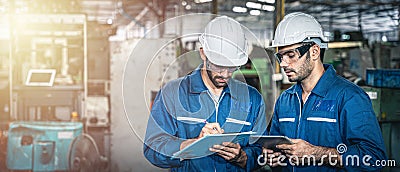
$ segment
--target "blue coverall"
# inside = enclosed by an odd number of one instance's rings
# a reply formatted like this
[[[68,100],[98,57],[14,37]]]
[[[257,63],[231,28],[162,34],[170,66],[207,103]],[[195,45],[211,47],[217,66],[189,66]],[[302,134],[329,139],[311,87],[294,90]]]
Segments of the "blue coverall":
[[[374,171],[382,168],[375,165],[375,161],[387,159],[382,135],[368,95],[359,87],[353,84],[347,80],[337,75],[334,69],[331,65],[324,65],[325,71],[310,94],[306,102],[302,106],[302,88],[299,82],[290,88],[282,93],[276,102],[270,130],[270,135],[284,135],[290,138],[302,139],[314,145],[332,148],[336,148],[340,144],[346,144],[347,150],[342,154],[344,169],[340,169],[325,165],[323,166],[292,166],[286,161],[287,165],[283,171],[302,171],[306,172],[321,171]],[[362,158],[368,155],[372,157],[369,161],[370,165],[362,163]],[[354,156],[359,156],[359,165],[353,165],[352,160]]]
[[[214,104],[209,91],[202,81],[200,68],[203,66],[201,65],[190,74],[166,84],[159,92],[154,101],[147,127],[144,146],[144,155],[151,163],[159,167],[166,168],[171,168],[171,171],[227,171],[231,172],[238,171],[250,171],[257,166],[257,158],[261,153],[261,147],[249,144],[247,139],[239,143],[247,155],[247,159],[246,168],[242,168],[234,164],[227,161],[217,154],[211,154],[202,158],[180,160],[176,158],[170,158],[173,153],[179,151],[181,143],[186,139],[197,138],[205,124],[205,120],[210,123],[218,122],[225,133],[252,131],[262,134],[266,132],[266,126],[265,105],[262,97],[256,89],[246,84],[236,80],[230,79],[227,87],[225,87],[219,99],[218,104]]]

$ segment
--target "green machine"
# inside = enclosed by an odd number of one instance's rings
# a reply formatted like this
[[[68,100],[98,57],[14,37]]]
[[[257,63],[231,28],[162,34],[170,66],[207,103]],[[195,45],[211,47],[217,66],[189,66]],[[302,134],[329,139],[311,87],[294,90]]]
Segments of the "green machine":
[[[21,170],[44,171],[68,170],[68,160],[67,158],[70,153],[70,146],[73,140],[81,134],[83,126],[81,122],[56,122],[32,121],[28,122],[24,121],[19,121],[10,123],[8,139],[8,146],[7,167],[12,170]]]
[[[276,95],[276,84],[272,79],[273,69],[271,64],[268,58],[254,58],[245,65],[241,67],[241,69],[233,74],[233,78],[240,80],[256,88],[262,95],[264,99],[266,106],[267,119],[272,115],[273,111],[273,107]]]
[[[368,94],[370,98],[376,115],[381,127],[386,149],[388,156],[388,160],[395,160],[396,162],[400,162],[400,145],[397,144],[400,142],[400,109],[399,105],[400,99],[400,89],[384,88],[367,87],[363,87],[364,91]],[[389,172],[400,171],[400,167],[387,167],[383,170]]]

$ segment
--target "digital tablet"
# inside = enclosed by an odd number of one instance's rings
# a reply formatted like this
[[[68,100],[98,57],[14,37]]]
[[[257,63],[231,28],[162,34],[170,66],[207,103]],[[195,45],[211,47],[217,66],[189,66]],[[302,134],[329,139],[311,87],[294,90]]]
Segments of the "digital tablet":
[[[217,134],[213,134],[207,135],[189,145],[183,149],[173,154],[172,158],[192,159],[199,158],[213,154],[214,152],[209,151],[209,147],[210,148],[214,145],[220,144],[223,142],[231,142],[236,143],[240,142],[244,139],[249,139],[250,134],[251,135],[256,133],[254,132],[244,132],[240,133],[235,133]]]
[[[250,136],[250,143],[254,143],[255,142],[261,145],[265,148],[270,149],[276,151],[280,151],[280,149],[276,148],[276,145],[285,144],[293,144],[288,137],[284,136],[268,136],[252,135],[254,136]]]

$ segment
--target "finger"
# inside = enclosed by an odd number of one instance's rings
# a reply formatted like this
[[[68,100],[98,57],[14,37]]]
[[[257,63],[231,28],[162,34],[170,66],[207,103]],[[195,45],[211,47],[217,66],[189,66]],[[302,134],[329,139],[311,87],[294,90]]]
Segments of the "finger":
[[[220,134],[217,130],[206,128],[204,128],[202,129],[203,135],[214,134]]]
[[[213,148],[216,149],[223,150],[223,151],[232,153],[236,155],[237,154],[239,154],[240,149],[236,148],[228,147],[221,145],[214,145]]]
[[[285,153],[287,154],[285,155],[293,155],[294,151],[290,150],[281,150]]]
[[[204,135],[213,134],[218,134],[218,131],[208,127],[203,127],[202,129],[203,137]]]
[[[199,135],[199,138],[204,137],[206,135],[211,134],[206,130],[208,129],[203,128],[202,129]]]
[[[213,152],[215,152],[220,155],[223,156],[227,157],[228,158],[224,158],[229,160],[235,157],[235,154],[234,154],[230,152],[225,151],[221,149],[210,148],[209,150]]]
[[[204,133],[201,131],[198,137],[199,138],[200,138],[204,137]]]
[[[228,142],[223,142],[222,145],[226,147],[237,148],[235,149],[240,149],[240,144],[236,143]]]
[[[233,159],[223,154],[217,153],[217,154],[226,160],[228,160]]]
[[[221,128],[219,124],[220,123],[208,123],[202,128],[206,127],[205,128],[211,129],[209,130],[214,130],[218,133],[223,133],[224,132]]]
[[[279,144],[281,145],[276,145],[276,148],[283,150],[287,149],[291,149],[292,145],[284,144]]]
[[[207,134],[218,134],[220,133],[216,130],[208,128],[206,128],[204,130],[206,135]]]
[[[228,161],[230,161],[236,157],[232,156],[231,156],[220,153],[217,153],[217,155],[221,156],[223,158]]]
[[[293,143],[298,143],[304,141],[301,139],[288,139]]]

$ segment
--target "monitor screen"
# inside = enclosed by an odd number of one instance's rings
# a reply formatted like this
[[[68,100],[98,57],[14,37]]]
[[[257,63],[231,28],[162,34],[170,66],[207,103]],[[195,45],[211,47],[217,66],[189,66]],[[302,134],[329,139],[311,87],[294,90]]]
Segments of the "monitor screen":
[[[28,86],[52,86],[54,82],[56,70],[54,69],[30,69],[28,73],[27,79],[25,84]]]

